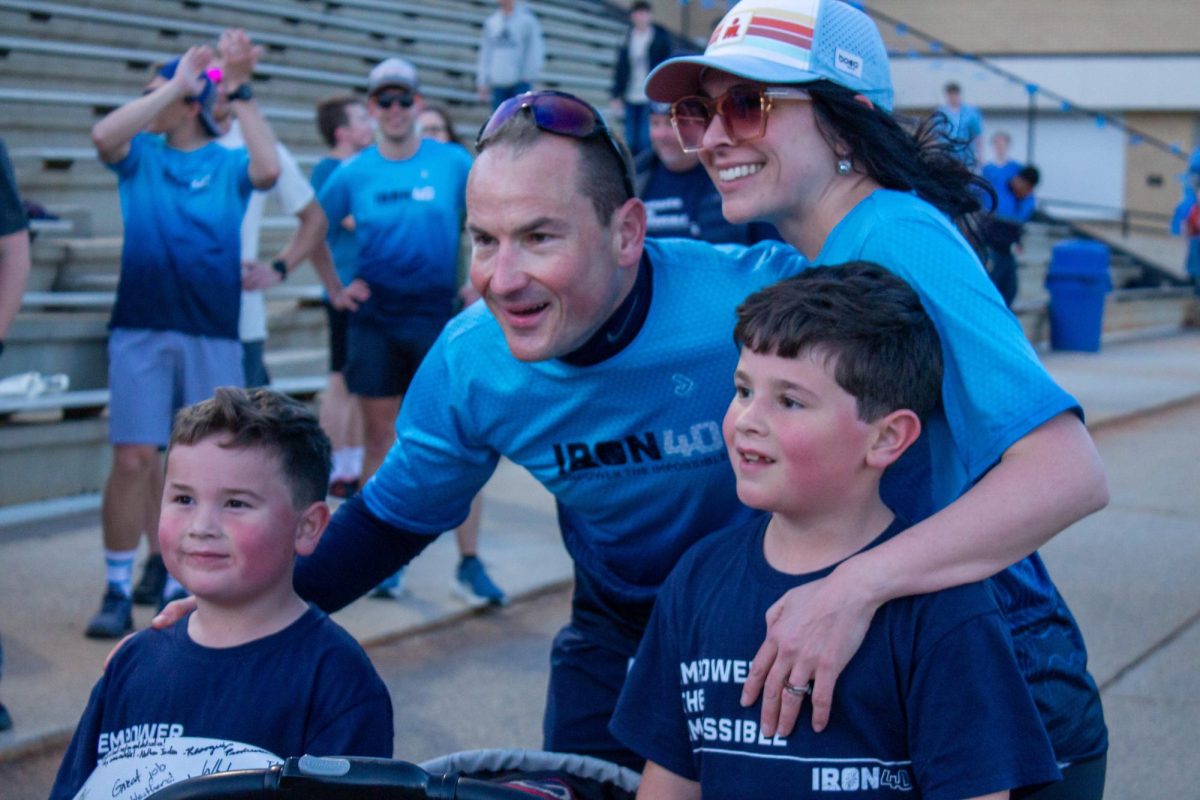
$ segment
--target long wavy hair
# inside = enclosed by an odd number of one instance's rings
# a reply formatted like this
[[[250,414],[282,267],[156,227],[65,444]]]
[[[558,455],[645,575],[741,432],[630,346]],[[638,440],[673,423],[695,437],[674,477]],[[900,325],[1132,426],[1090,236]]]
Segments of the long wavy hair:
[[[864,171],[884,188],[914,193],[940,210],[955,222],[976,248],[980,246],[980,217],[985,208],[995,208],[995,194],[988,182],[968,169],[957,155],[962,145],[944,137],[945,119],[936,114],[921,121],[905,120],[855,99],[853,91],[826,80],[804,85],[812,97],[819,131],[836,153],[851,155],[857,169]]]

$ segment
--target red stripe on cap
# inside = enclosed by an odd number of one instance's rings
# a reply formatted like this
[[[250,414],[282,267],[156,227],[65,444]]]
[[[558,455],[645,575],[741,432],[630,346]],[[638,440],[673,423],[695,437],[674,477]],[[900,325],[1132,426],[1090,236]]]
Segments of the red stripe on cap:
[[[806,50],[812,50],[812,38],[797,34],[757,25],[750,25],[747,35],[771,39],[799,47]]]
[[[813,27],[779,18],[768,17],[756,14],[752,17],[751,26],[765,26],[802,35],[811,39],[814,33]]]

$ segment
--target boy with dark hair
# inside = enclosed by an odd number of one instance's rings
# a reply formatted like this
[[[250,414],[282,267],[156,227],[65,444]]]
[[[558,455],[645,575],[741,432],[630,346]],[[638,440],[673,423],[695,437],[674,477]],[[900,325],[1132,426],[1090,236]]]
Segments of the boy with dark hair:
[[[815,796],[829,791],[856,791],[855,797],[892,797],[898,789],[913,797],[1009,797],[1009,789],[1058,779],[1052,749],[1016,663],[1005,621],[983,583],[897,600],[881,606],[842,677],[836,714],[820,735],[801,724],[786,738],[761,734],[758,709],[741,707],[740,694],[772,604],[790,588],[819,578],[861,550],[881,545],[907,526],[879,498],[880,476],[919,438],[923,418],[939,406],[943,361],[938,337],[917,296],[902,280],[876,265],[860,262],[813,269],[753,294],[739,307],[735,338],[741,352],[723,432],[743,504],[772,513],[700,541],[685,555],[664,585],[610,727],[619,740],[648,759],[639,798]],[[810,688],[788,684],[787,693],[801,699]]]
[[[360,645],[326,615],[302,601],[292,587],[294,557],[313,552],[331,513],[325,501],[331,448],[315,417],[301,404],[269,390],[221,389],[212,398],[180,411],[170,441],[159,534],[167,569],[195,596],[196,610],[168,629],[141,631],[115,653],[93,693],[62,763],[51,798],[73,798],[101,757],[114,748],[169,735],[230,740],[260,747],[282,757],[310,754],[391,757],[393,734],[389,694]]]

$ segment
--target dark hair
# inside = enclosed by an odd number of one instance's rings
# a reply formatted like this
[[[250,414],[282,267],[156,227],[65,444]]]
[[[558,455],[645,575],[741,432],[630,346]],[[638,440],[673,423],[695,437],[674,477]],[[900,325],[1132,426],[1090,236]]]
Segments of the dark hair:
[[[823,80],[803,86],[811,94],[819,131],[836,153],[846,153],[884,188],[914,193],[942,211],[962,228],[969,238],[978,241],[978,214],[982,207],[981,199],[990,197],[994,208],[995,196],[989,182],[971,172],[956,155],[961,145],[943,138],[944,121],[938,114],[923,120],[909,133],[892,114],[856,100],[854,91]]]
[[[946,93],[954,93],[956,94],[961,93],[961,86],[957,82],[951,81],[944,84],[943,91]]]
[[[943,363],[939,337],[914,290],[902,279],[877,264],[859,261],[833,266],[815,267],[754,293],[738,307],[734,343],[757,353],[792,358],[816,351],[827,360],[833,359],[833,376],[840,387],[856,398],[860,419],[870,422],[900,408],[910,409],[924,420],[940,403]]]
[[[432,112],[438,115],[446,128],[449,142],[463,146],[463,144],[456,133],[454,121],[448,109],[443,105],[431,103],[426,103],[421,112]]]
[[[316,119],[318,131],[327,146],[331,148],[336,145],[336,129],[350,123],[347,108],[352,105],[361,105],[363,101],[352,95],[339,95],[323,99],[318,102],[316,108]]]
[[[654,12],[651,3],[646,0],[637,0],[631,4],[629,11],[630,14],[639,11],[647,11]]]
[[[180,410],[175,418],[169,445],[194,445],[205,439],[220,435],[229,436],[220,446],[239,449],[261,448],[278,457],[285,480],[292,490],[294,505],[299,509],[326,497],[331,467],[331,446],[315,415],[300,402],[268,389],[247,390],[231,387],[221,387],[216,390],[213,397]]]
[[[626,186],[625,174],[633,175],[630,155],[624,144],[614,139],[612,145],[605,141],[606,137],[602,132],[583,138],[564,136],[560,137],[576,144],[580,157],[580,191],[589,198],[601,225],[608,226],[616,210],[632,197]],[[484,141],[477,144],[477,153],[481,154],[487,149],[500,144],[506,145],[518,153],[531,147],[544,136],[558,136],[538,128],[528,110],[514,115]],[[613,145],[620,148],[619,155]]]
[[[1027,165],[1018,171],[1017,176],[1028,182],[1032,186],[1036,186],[1040,180],[1040,172],[1034,165]]]

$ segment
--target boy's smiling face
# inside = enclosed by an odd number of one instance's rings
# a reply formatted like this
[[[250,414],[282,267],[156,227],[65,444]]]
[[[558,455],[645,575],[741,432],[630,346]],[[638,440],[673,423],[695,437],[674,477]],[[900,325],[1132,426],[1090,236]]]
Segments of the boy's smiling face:
[[[307,555],[314,549],[322,526],[313,531],[312,509],[323,504],[315,503],[305,509],[296,509],[291,488],[285,479],[279,457],[263,448],[222,447],[225,436],[212,436],[190,445],[176,443],[169,452],[159,527],[163,558],[170,573],[200,600],[221,606],[236,606],[273,596],[286,597],[292,590],[292,567],[296,554]]]
[[[820,350],[804,352],[794,359],[757,353],[743,347],[734,380],[736,392],[724,419],[723,434],[737,480],[737,495],[744,504],[797,520],[818,517],[845,506],[854,497],[852,487],[860,483],[854,479],[868,470],[866,455],[876,435],[876,426],[859,418],[857,399],[839,386],[833,376],[834,363]]]

